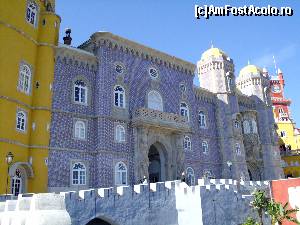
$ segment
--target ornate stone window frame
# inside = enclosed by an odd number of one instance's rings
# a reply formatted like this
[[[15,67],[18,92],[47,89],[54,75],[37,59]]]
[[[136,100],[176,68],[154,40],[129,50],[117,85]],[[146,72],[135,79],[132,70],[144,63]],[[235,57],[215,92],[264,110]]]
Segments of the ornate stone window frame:
[[[146,96],[146,104],[148,109],[150,109],[149,104],[149,95],[151,92],[155,92],[159,94],[161,98],[162,108],[161,112],[162,111],[163,112],[165,107],[164,106],[164,99],[161,93],[158,89],[151,89],[147,91]]]
[[[235,154],[239,156],[243,154],[242,153],[241,144],[237,142],[235,144]]]
[[[125,161],[119,161],[116,163],[114,163],[114,185],[117,186],[124,186],[128,185],[128,167]],[[118,173],[117,167],[119,163],[121,163],[125,166],[126,170],[126,183],[124,184],[120,184],[118,183],[117,185],[117,171]]]
[[[20,92],[21,92],[29,96],[32,95],[32,88],[33,74],[34,76],[33,70],[33,66],[28,63],[24,60],[21,60],[19,65],[18,78],[17,90]],[[27,66],[29,68],[30,72],[29,86],[29,90],[27,91],[21,88],[20,86],[21,74],[21,70],[23,66]]]
[[[16,111],[16,124],[15,128],[17,132],[24,133],[24,134],[27,133],[28,121],[29,123],[28,118],[28,111],[22,108],[18,107]],[[18,113],[20,112],[24,113],[24,130],[17,128],[18,120]]]
[[[201,151],[204,155],[208,155],[209,153],[209,141],[206,139],[205,139],[201,141]],[[205,152],[204,150],[203,152],[204,144],[206,144],[206,148],[207,148]]]
[[[128,137],[127,125],[126,123],[116,122],[114,124],[114,131],[113,129],[114,135],[114,142],[119,144],[123,144],[127,143],[128,138],[127,135]],[[125,139],[126,140],[122,141],[117,140],[117,128],[118,126],[122,126],[124,129],[125,135]]]
[[[35,28],[39,27],[38,26],[39,18],[39,13],[40,9],[37,3],[35,2],[37,1],[31,0],[27,0],[26,4],[25,17],[25,21],[29,24]],[[36,13],[34,23],[33,25],[29,20],[28,22],[27,16],[27,12],[29,5],[30,4],[34,4],[34,5],[36,8]]]
[[[69,187],[74,188],[72,189],[78,188],[83,189],[88,187],[89,185],[90,177],[89,162],[87,160],[77,159],[74,159],[70,160],[70,172]],[[73,165],[77,163],[82,163],[85,167],[86,174],[85,175],[85,184],[82,185],[78,184],[73,184]]]
[[[184,151],[192,151],[192,141],[190,136],[188,135],[184,135],[183,140],[183,147]],[[187,141],[191,144],[189,144],[190,147],[185,148],[185,146],[186,138],[190,139]]]
[[[207,129],[209,128],[209,124],[208,115],[207,109],[203,108],[199,108],[198,110],[197,117],[197,122],[199,126],[200,129]],[[203,112],[205,117],[205,126],[200,126],[200,123],[199,118],[200,112]]]
[[[189,179],[189,174],[192,174],[191,179],[191,181],[189,185],[194,186],[195,184],[195,173],[194,169],[190,166],[188,166],[185,171],[186,173],[186,182],[190,182],[188,181]],[[192,173],[189,172],[192,171]]]
[[[72,93],[71,96],[71,102],[74,104],[85,106],[90,106],[91,104],[91,98],[92,90],[91,85],[89,81],[85,76],[79,75],[75,77],[74,77],[71,82]],[[75,88],[74,88],[76,80],[82,80],[86,85],[86,99],[87,99],[86,103],[84,103],[76,102],[74,97],[75,95]]]
[[[123,85],[118,84],[114,86],[113,91],[114,89],[113,93],[114,103],[114,107],[126,109],[127,103],[126,90],[123,86]],[[115,95],[116,93],[121,94],[121,93],[115,90],[117,87],[121,87],[123,90],[125,92],[121,95],[123,95],[123,106],[120,106],[116,105],[115,100]],[[118,100],[120,100],[119,98]]]
[[[212,170],[210,169],[204,169],[203,172],[203,177],[209,179],[215,179],[215,176]],[[207,174],[210,174],[210,176],[205,175]]]
[[[190,122],[192,117],[189,103],[186,101],[180,101],[179,114],[180,115],[182,116],[182,115],[181,112],[182,106],[180,105],[185,104],[186,104],[187,113],[187,118],[187,122]],[[182,117],[186,117],[186,116],[184,116]]]
[[[72,136],[74,140],[85,141],[87,141],[88,137],[88,120],[86,119],[79,118],[75,117],[77,118],[73,118],[73,127],[72,131],[73,129],[72,134],[73,134]],[[83,122],[85,125],[85,138],[79,138],[75,136],[75,131],[76,127],[75,126],[77,121]]]

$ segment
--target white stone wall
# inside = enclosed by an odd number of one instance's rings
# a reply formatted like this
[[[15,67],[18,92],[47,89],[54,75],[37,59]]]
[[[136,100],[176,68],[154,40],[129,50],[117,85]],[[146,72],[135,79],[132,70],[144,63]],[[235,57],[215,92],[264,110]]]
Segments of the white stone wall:
[[[148,185],[136,185],[133,187],[124,186],[115,188],[105,188],[55,194],[36,194],[29,196],[24,196],[20,195],[17,200],[8,200],[5,202],[0,202],[0,225],[12,224],[18,225],[85,225],[94,218],[100,218],[114,225],[210,225],[214,224],[231,225],[241,224],[248,216],[257,216],[249,206],[249,204],[252,198],[250,194],[254,189],[259,189],[268,190],[269,185],[268,182],[239,182],[225,179],[217,180],[206,180],[200,179],[197,186],[189,186],[179,181],[173,181],[162,183],[156,183]],[[265,224],[271,224],[266,219]]]

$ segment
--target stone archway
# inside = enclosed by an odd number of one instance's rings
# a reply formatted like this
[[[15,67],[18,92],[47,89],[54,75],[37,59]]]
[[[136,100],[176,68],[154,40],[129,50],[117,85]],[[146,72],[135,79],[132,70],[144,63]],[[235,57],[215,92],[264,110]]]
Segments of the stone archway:
[[[92,220],[85,225],[113,225],[99,218],[96,218]]]
[[[155,143],[150,146],[148,154],[149,164],[148,168],[149,182],[156,183],[154,182],[158,182],[165,181],[167,176],[166,174],[167,170],[166,165],[166,158],[167,160],[166,152],[163,145],[159,143]]]

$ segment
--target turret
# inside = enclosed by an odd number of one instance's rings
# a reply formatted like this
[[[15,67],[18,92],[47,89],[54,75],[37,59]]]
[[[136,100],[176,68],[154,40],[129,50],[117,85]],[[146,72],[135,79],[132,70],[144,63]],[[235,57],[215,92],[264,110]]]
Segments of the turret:
[[[269,85],[270,87],[268,72],[266,68],[262,69],[254,65],[248,65],[241,69],[241,70],[237,79],[237,88],[244,94],[249,96],[253,96],[257,97],[256,101],[262,101],[269,105],[270,103],[270,96],[269,94],[270,90]]]
[[[214,93],[229,93],[235,90],[235,86],[234,67],[233,60],[229,57],[221,50],[217,48],[212,47],[203,53],[200,59],[197,64],[198,75],[201,87],[206,89]]]

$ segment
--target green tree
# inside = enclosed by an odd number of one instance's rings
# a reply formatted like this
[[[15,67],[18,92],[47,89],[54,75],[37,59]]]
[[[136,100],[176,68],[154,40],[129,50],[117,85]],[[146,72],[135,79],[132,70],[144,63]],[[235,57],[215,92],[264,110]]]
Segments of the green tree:
[[[244,223],[241,225],[258,225],[260,224],[256,222],[253,218],[249,217],[248,217]]]
[[[251,206],[255,209],[257,210],[259,216],[260,222],[259,224],[263,225],[263,217],[264,213],[267,209],[267,207],[269,203],[270,200],[265,196],[265,192],[260,190],[253,192],[253,196],[254,198],[252,202],[251,201]]]
[[[295,222],[294,223],[299,225],[300,224],[298,220],[291,215],[299,211],[298,209],[288,209],[288,201],[283,207],[281,203],[278,203],[271,200],[268,205],[267,207],[267,211],[271,218],[272,224],[272,225],[276,225],[274,224],[278,223],[278,225],[283,225],[281,224],[285,221]]]

